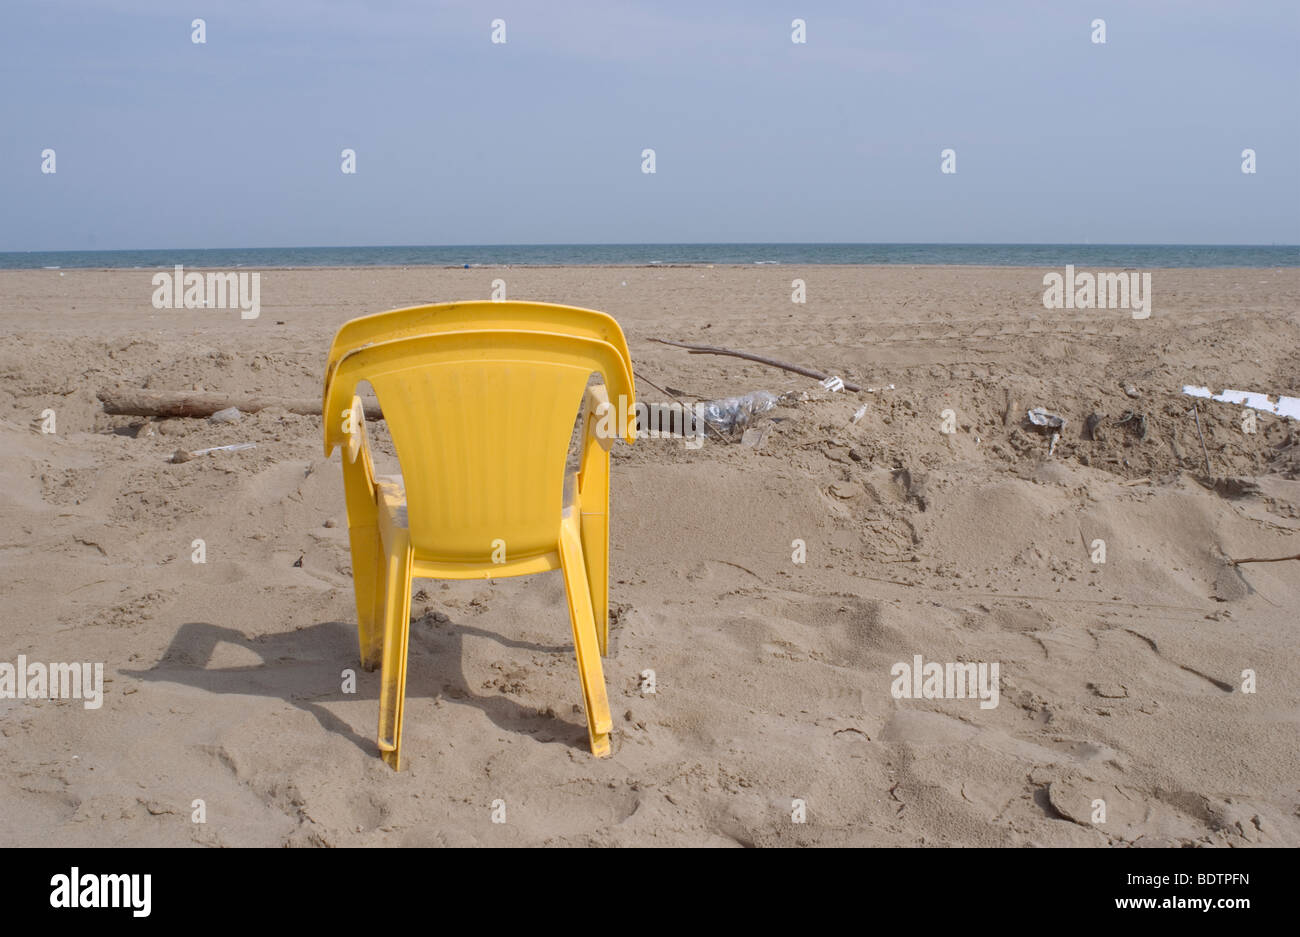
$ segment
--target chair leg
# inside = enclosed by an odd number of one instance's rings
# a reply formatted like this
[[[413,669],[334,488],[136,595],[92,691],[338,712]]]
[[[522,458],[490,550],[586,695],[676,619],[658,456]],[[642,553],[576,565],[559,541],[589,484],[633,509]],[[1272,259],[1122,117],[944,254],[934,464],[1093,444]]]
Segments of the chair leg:
[[[608,633],[609,629],[608,596],[608,521],[607,515],[583,513],[581,520],[581,537],[585,569],[591,600],[599,652],[602,657],[608,655]]]
[[[384,584],[385,574],[384,553],[377,526],[373,525],[349,528],[361,664],[364,670],[373,671],[380,665],[383,642],[385,596]]]
[[[385,573],[384,550],[378,527],[378,513],[373,486],[370,481],[368,464],[363,460],[350,462],[344,459],[343,471],[358,627],[359,651],[363,670],[372,671],[379,665],[383,638],[384,580]]]
[[[609,737],[612,725],[600,657],[599,646],[577,519],[571,514],[561,523],[560,540],[560,556],[586,712],[592,753],[597,757],[609,756],[611,750]]]
[[[609,562],[609,483],[610,455],[598,446],[590,446],[585,454],[578,484],[578,501],[581,514],[581,542],[593,609],[600,654],[606,657],[608,653],[608,584]]]
[[[411,594],[411,556],[409,536],[405,531],[395,531],[386,550],[384,629],[379,714],[378,744],[383,760],[395,770],[400,770],[400,749],[405,690]]]

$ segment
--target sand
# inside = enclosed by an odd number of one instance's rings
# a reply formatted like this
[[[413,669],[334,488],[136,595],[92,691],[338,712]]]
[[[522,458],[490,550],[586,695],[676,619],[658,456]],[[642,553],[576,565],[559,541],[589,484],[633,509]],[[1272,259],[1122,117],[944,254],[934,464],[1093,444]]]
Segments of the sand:
[[[1261,413],[1256,435],[1242,433],[1240,407],[1203,400],[1197,404],[1213,473],[1255,483],[1244,496],[1209,488],[1185,384],[1300,394],[1300,269],[1154,270],[1152,318],[1134,321],[1126,310],[1044,310],[1041,269],[882,267],[263,270],[260,319],[242,322],[237,310],[154,310],[150,270],[0,272],[0,543],[5,637],[0,661],[104,662],[104,705],[92,711],[77,700],[0,700],[0,843],[7,845],[995,845],[1300,845],[1300,666],[1295,650],[1300,581],[1296,562],[1231,567],[1224,558],[1297,554],[1300,452],[1295,422]],[[616,725],[611,759],[590,757],[559,574],[475,583],[415,583],[402,772],[376,757],[377,673],[358,672],[356,693],[342,692],[342,671],[359,668],[339,456],[322,458],[320,419],[270,408],[230,425],[104,415],[95,392],[119,382],[150,388],[317,398],[328,339],[347,318],[417,302],[486,297],[499,277],[512,298],[565,302],[610,311],[626,328],[643,400],[664,399],[648,382],[703,398],[767,389],[788,396],[758,447],[648,439],[615,449],[611,597],[616,611],[606,675]],[[974,699],[894,698],[892,668],[923,661],[998,663],[1000,696],[994,708]],[[727,346],[814,366],[884,391],[830,394],[812,380],[734,359],[694,355],[650,341],[657,336]],[[1039,405],[1069,420],[1054,449],[1022,416]],[[170,452],[239,442],[258,447],[169,465]],[[793,278],[807,280],[807,304],[790,302]],[[56,433],[39,432],[45,409],[56,411]],[[1095,441],[1084,432],[1091,413],[1104,415]],[[806,563],[792,562],[793,540],[805,541]],[[653,670],[657,693],[640,691],[644,670]]]

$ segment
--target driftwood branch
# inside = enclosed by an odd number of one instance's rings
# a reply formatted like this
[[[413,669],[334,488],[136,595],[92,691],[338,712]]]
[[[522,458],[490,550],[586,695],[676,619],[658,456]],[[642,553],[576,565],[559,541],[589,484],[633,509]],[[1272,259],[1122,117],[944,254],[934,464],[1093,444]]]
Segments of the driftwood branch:
[[[296,415],[321,416],[321,401],[315,400],[233,395],[205,392],[157,392],[124,387],[100,390],[98,396],[107,414],[142,416],[165,418],[178,417],[207,417],[220,410],[235,406],[243,413],[254,413],[266,408],[279,407]],[[377,401],[364,401],[366,420],[379,420],[384,417]]]
[[[1273,558],[1253,558],[1231,559],[1231,562],[1236,565],[1247,563],[1256,563],[1279,562],[1291,560],[1300,560],[1300,554],[1296,554],[1298,555]]]
[[[691,354],[710,354],[735,357],[763,364],[819,380],[824,380],[832,375],[810,368],[779,361],[750,353],[712,346],[697,345],[653,337],[652,341],[688,349]],[[847,391],[860,392],[863,387],[845,380],[844,386]]]

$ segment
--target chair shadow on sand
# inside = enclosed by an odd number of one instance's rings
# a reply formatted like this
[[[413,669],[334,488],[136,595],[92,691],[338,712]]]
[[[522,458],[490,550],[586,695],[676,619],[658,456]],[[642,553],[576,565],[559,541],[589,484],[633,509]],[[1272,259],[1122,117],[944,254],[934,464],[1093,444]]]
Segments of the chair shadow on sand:
[[[373,734],[363,736],[327,708],[324,703],[373,701],[366,718],[377,722],[380,672],[366,672],[360,668],[356,625],[331,620],[289,632],[252,636],[236,629],[204,622],[183,623],[159,661],[147,670],[119,670],[122,675],[145,681],[186,685],[216,694],[236,694],[281,699],[313,715],[325,730],[348,738],[370,756],[380,754]],[[443,698],[448,702],[478,707],[499,729],[518,734],[543,735],[543,741],[586,751],[586,725],[558,719],[554,713],[519,704],[502,693],[475,694],[462,667],[465,636],[488,638],[505,647],[539,653],[573,653],[572,646],[550,646],[515,640],[476,627],[449,622],[430,627],[423,618],[410,622],[407,697]],[[261,658],[261,665],[209,668],[218,646],[225,644],[243,649]],[[344,669],[356,672],[356,693],[342,691]]]

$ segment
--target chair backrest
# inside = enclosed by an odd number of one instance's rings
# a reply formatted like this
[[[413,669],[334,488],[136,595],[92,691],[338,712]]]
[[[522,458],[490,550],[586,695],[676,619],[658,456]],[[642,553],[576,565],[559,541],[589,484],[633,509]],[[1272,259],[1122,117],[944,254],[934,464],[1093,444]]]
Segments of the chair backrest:
[[[513,330],[542,331],[580,336],[607,342],[619,351],[630,375],[632,367],[625,336],[617,322],[609,315],[598,311],[552,303],[506,301],[469,301],[426,305],[397,309],[353,319],[343,324],[334,337],[327,361],[324,386],[327,395],[337,362],[347,353],[376,342],[461,330]]]
[[[630,443],[635,437],[634,390],[631,374],[620,351],[609,343],[579,336],[533,331],[496,329],[455,331],[378,342],[347,353],[338,361],[325,406],[326,452],[347,440],[340,421],[359,381],[368,380],[378,396],[405,479],[408,527],[413,548],[422,559],[459,563],[488,562],[497,540],[504,541],[507,559],[521,559],[555,550],[561,514],[566,453],[585,389],[592,372],[602,375],[614,408],[609,424]]]

